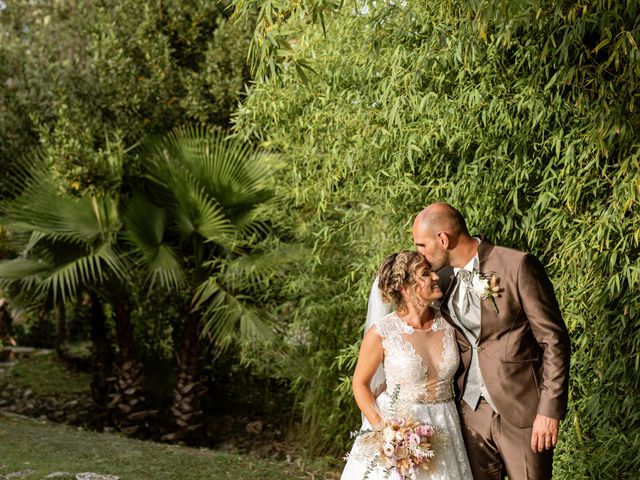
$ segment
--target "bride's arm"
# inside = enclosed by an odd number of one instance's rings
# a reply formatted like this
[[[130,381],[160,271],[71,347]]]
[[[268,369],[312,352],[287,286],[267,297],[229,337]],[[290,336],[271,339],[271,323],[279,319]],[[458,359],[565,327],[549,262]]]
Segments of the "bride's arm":
[[[376,328],[370,328],[364,336],[360,350],[352,382],[353,393],[357,404],[363,414],[372,426],[380,422],[380,417],[375,406],[375,399],[370,387],[370,383],[378,367],[382,363],[383,357],[383,350],[381,338],[378,333]]]
[[[372,285],[368,302],[367,317],[364,332],[368,332],[370,328],[376,324],[380,319],[392,312],[392,305],[385,303],[378,285],[379,281],[378,277],[376,277]],[[376,399],[386,388],[386,382],[383,369],[379,367],[373,377],[370,386]]]

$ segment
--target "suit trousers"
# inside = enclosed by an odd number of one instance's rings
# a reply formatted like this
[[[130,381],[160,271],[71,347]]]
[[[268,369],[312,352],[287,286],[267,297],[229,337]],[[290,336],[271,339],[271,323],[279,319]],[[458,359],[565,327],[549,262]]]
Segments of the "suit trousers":
[[[552,478],[553,450],[548,450],[541,453],[534,453],[530,448],[532,427],[520,428],[510,424],[495,411],[491,407],[482,397],[479,404],[475,411],[462,400],[458,404],[461,420],[463,437],[465,442],[474,480],[501,480],[507,475],[510,480],[545,480]]]

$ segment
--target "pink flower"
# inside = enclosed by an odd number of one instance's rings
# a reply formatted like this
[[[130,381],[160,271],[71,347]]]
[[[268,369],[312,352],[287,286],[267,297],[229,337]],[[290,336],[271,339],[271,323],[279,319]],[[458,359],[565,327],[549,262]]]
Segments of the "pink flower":
[[[420,435],[413,433],[411,435],[410,433],[408,440],[410,445],[415,446],[419,445],[421,441]]]
[[[392,425],[401,427],[404,426],[405,422],[405,420],[404,419],[394,418],[391,421]]]
[[[434,431],[433,427],[429,425],[421,425],[416,428],[416,433],[421,436],[427,437],[431,437],[433,435]]]

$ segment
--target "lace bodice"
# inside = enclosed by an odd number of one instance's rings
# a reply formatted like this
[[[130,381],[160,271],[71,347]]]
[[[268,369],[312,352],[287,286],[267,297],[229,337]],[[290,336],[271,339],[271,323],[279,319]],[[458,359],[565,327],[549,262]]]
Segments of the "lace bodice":
[[[454,331],[438,311],[430,330],[417,330],[407,324],[394,312],[380,319],[375,326],[382,339],[384,354],[383,364],[387,383],[386,391],[390,395],[398,395],[401,401],[412,403],[444,402],[452,398],[452,378],[458,366],[459,359]]]

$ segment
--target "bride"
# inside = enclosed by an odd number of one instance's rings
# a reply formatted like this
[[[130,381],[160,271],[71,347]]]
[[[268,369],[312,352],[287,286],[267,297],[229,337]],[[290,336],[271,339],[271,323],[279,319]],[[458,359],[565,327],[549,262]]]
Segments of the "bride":
[[[353,378],[353,392],[356,401],[365,418],[363,430],[379,424],[385,418],[390,420],[399,405],[404,405],[412,419],[435,428],[438,433],[433,442],[434,457],[426,470],[416,471],[415,480],[442,480],[473,479],[460,430],[459,418],[453,398],[452,378],[458,366],[459,359],[454,330],[431,304],[443,295],[437,283],[438,277],[421,253],[406,250],[386,257],[378,273],[378,284],[384,300],[397,306],[397,310],[381,318],[364,336]],[[342,475],[341,480],[375,480],[389,478],[389,472],[371,458],[370,449],[364,448],[359,436],[355,442]],[[386,389],[375,399],[370,382],[381,364],[386,378]],[[396,472],[391,478],[399,478]]]

